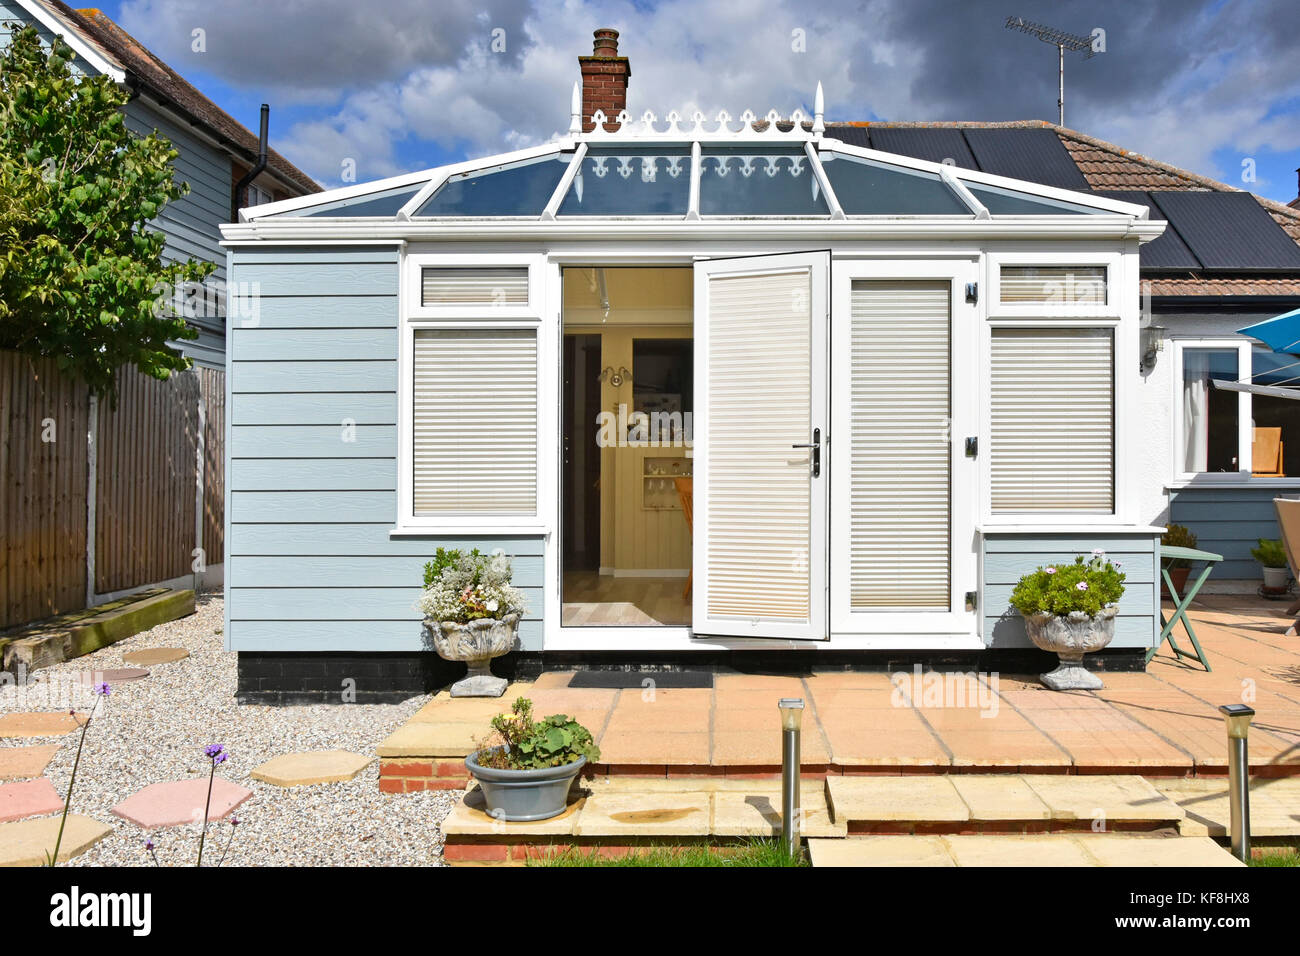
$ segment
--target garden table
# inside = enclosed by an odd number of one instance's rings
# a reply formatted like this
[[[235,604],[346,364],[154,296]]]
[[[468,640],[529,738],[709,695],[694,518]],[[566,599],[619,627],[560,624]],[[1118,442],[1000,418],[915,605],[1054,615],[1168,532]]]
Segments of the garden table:
[[[1213,569],[1213,565],[1223,560],[1221,555],[1190,548],[1171,546],[1160,546],[1161,576],[1175,604],[1175,609],[1171,618],[1166,619],[1162,607],[1161,614],[1162,628],[1158,642],[1146,655],[1146,663],[1150,662],[1166,639],[1177,658],[1196,659],[1209,673],[1212,669],[1198,640],[1191,621],[1186,611]],[[1194,580],[1189,574],[1185,595],[1180,596],[1169,573],[1169,566],[1175,560],[1183,560],[1195,565],[1202,565]],[[1174,626],[1181,621],[1196,653],[1183,650],[1177,643],[1173,634]]]

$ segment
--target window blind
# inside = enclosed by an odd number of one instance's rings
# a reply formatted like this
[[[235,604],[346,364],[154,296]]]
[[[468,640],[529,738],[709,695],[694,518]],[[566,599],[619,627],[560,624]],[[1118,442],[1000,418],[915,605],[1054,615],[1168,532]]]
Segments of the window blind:
[[[708,482],[707,613],[712,617],[742,617],[807,622],[812,612],[809,579],[810,543],[810,466],[807,452],[791,450],[791,445],[811,440],[811,278],[807,269],[769,275],[710,278],[709,293],[707,478]]]
[[[414,331],[413,457],[414,514],[532,515],[536,513],[537,371],[536,333],[530,330],[437,330]]]
[[[529,301],[528,267],[485,268],[474,267],[464,268],[459,267],[443,268],[428,267],[422,270],[422,306],[486,306],[490,307],[527,306]]]
[[[1000,302],[1005,303],[1027,303],[1064,305],[1103,304],[1107,303],[1106,270],[1105,266],[1002,266],[1000,272]]]
[[[947,610],[951,603],[950,567],[951,461],[950,414],[950,284],[943,281],[853,281],[851,295],[850,449],[850,607],[854,609],[913,608]]]
[[[991,393],[991,505],[993,513],[1043,513],[1064,512],[1106,514],[1114,512],[1114,456],[1113,333],[1108,329],[998,329],[992,332]]]

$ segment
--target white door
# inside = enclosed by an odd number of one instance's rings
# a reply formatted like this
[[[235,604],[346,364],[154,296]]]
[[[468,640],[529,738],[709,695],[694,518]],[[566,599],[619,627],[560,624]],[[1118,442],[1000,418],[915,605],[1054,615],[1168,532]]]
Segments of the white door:
[[[979,416],[976,386],[978,311],[966,289],[978,276],[975,258],[920,261],[836,261],[835,266],[831,377],[835,386],[831,426],[837,443],[832,474],[830,584],[832,628],[837,635],[876,635],[895,648],[903,634],[911,646],[946,646],[943,641],[975,634],[976,617],[966,595],[977,590],[974,515],[978,492],[977,443]]]
[[[705,261],[695,265],[695,410],[694,414],[693,629],[697,635],[823,640],[827,638],[826,545],[828,467],[827,360],[829,255],[823,252]]]

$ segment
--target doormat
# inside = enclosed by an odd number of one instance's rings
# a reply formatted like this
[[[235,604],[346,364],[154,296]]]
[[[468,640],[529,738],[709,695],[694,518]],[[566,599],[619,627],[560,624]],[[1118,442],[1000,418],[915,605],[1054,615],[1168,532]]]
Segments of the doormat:
[[[634,671],[612,670],[582,670],[575,673],[568,684],[569,688],[640,689],[650,686],[662,689],[688,689],[694,688],[713,689],[713,673],[706,671]]]

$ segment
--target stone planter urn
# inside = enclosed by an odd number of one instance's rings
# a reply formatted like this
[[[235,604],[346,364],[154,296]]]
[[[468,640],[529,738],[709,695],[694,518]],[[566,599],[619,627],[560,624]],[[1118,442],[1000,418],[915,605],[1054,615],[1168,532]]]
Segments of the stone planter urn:
[[[451,687],[451,697],[499,697],[503,695],[508,683],[506,679],[494,676],[490,669],[490,661],[513,650],[516,644],[519,614],[511,614],[501,619],[486,618],[465,623],[444,621],[430,623],[434,648],[441,657],[447,660],[466,662],[468,669],[467,675]]]
[[[1054,671],[1040,675],[1041,682],[1052,690],[1099,689],[1105,685],[1096,675],[1086,670],[1082,664],[1083,654],[1105,648],[1113,639],[1117,607],[1113,605],[1104,608],[1095,616],[1090,616],[1080,611],[1074,611],[1064,617],[1047,613],[1035,613],[1025,618],[1028,635],[1038,648],[1057,654],[1060,664]]]

